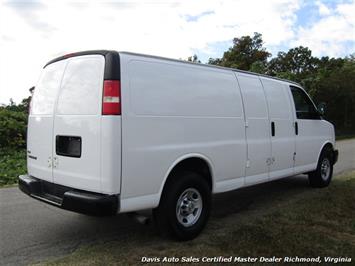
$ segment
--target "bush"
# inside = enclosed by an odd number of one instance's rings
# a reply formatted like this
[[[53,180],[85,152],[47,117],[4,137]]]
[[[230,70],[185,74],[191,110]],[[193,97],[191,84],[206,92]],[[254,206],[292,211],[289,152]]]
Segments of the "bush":
[[[21,149],[25,148],[26,142],[27,119],[27,115],[25,112],[15,111],[9,110],[5,108],[0,108],[0,149]]]
[[[26,165],[26,148],[25,150],[26,143],[27,121],[28,114],[26,113],[27,107],[22,104],[16,105],[13,103],[7,106],[0,107],[0,186],[15,184],[19,175],[27,172]]]
[[[16,183],[17,183],[17,179],[19,175],[24,174],[27,172],[26,165],[26,153],[25,149],[22,149],[18,151],[14,150],[10,150],[9,149],[5,150],[0,150],[0,187],[6,185],[10,185]]]

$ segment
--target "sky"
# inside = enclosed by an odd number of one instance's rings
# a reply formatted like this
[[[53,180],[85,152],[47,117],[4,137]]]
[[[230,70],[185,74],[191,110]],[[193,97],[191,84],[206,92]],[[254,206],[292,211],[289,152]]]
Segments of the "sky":
[[[300,45],[309,47],[315,56],[343,57],[355,53],[355,0],[237,0],[191,0],[109,1],[16,1],[0,0],[0,104],[8,104],[11,97],[17,104],[24,98],[29,96],[29,88],[36,84],[42,69],[46,62],[58,56],[77,51],[96,49],[109,49],[149,54],[179,59],[184,59],[196,53],[202,62],[207,62],[209,58],[221,57],[232,44],[232,39],[257,32],[261,33],[264,41],[264,45],[275,57],[278,51],[284,51]]]

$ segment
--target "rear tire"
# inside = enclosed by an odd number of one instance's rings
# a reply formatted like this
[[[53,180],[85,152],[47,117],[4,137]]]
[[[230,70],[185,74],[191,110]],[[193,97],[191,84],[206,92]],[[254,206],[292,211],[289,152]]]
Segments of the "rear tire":
[[[174,174],[167,183],[162,195],[159,206],[153,210],[153,215],[158,231],[164,236],[169,236],[181,241],[190,240],[198,236],[205,226],[209,217],[211,205],[211,190],[206,180],[196,173],[190,172],[181,172],[183,173]]]
[[[330,148],[325,148],[322,152],[320,156],[316,170],[312,172],[308,175],[310,185],[313,187],[317,188],[321,188],[325,187],[329,185],[331,181],[333,173],[333,162],[332,149]]]

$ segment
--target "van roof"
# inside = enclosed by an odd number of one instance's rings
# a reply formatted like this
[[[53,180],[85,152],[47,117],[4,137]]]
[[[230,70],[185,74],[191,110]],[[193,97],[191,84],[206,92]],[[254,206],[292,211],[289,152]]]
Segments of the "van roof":
[[[267,75],[263,74],[261,74],[249,71],[242,70],[234,68],[224,67],[215,65],[198,63],[182,60],[157,56],[144,54],[130,52],[124,51],[120,51],[119,54],[125,54],[137,56],[141,56],[150,58],[168,60],[170,61],[183,63],[196,65],[213,68],[228,70],[232,70],[232,71],[241,73],[250,74],[255,76],[259,76],[277,80],[286,82],[302,87],[299,83],[292,81],[280,78]]]
[[[79,52],[71,53],[55,58],[44,65],[44,68],[50,64],[62,60],[72,57],[78,56],[87,55],[97,54],[105,56],[107,59],[107,54],[110,59],[115,58],[114,54],[125,54],[129,55],[146,57],[155,59],[159,59],[188,64],[198,65],[200,66],[219,69],[230,70],[235,72],[242,73],[268,78],[285,82],[296,85],[296,86],[303,87],[299,83],[292,81],[280,78],[248,71],[225,67],[207,64],[198,63],[170,58],[151,55],[136,53],[124,51],[119,51],[119,52],[112,50],[88,50]],[[111,76],[117,76],[113,73],[109,73],[110,79],[116,79]],[[118,62],[115,62],[115,67],[119,69],[119,59],[118,57]],[[118,73],[118,80],[120,75]],[[106,72],[105,75],[106,77]]]

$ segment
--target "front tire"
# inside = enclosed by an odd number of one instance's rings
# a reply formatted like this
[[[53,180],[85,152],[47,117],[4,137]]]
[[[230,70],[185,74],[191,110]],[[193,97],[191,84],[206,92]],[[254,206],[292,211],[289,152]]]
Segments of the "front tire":
[[[327,148],[322,151],[322,152],[320,156],[316,170],[312,172],[308,175],[310,185],[313,187],[320,188],[325,187],[329,185],[331,181],[333,173],[333,161],[332,150],[331,148]]]
[[[202,231],[206,224],[209,217],[211,205],[211,190],[206,180],[201,176],[196,173],[190,172],[182,172],[184,173],[175,174],[168,181],[162,195],[158,208],[153,210],[153,215],[157,228],[162,235],[166,235],[182,241],[190,240],[196,237]]]

